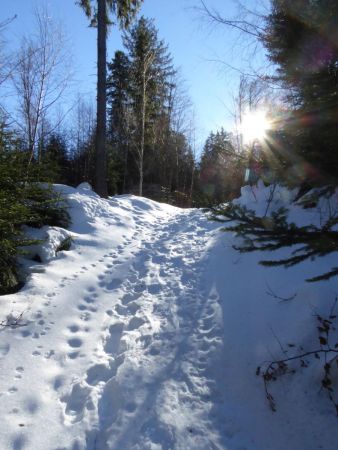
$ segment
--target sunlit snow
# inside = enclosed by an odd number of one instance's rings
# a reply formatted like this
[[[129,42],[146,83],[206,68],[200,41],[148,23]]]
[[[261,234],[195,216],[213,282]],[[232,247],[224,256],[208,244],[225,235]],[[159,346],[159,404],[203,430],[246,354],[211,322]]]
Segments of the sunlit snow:
[[[272,413],[266,401],[262,379],[255,375],[256,367],[264,361],[281,355],[280,343],[297,343],[310,348],[317,340],[314,311],[328,313],[337,294],[337,285],[334,280],[313,284],[305,283],[304,278],[329,270],[333,264],[333,256],[304,263],[291,269],[261,267],[258,263],[263,257],[259,254],[239,254],[233,248],[233,234],[219,232],[220,224],[210,221],[204,212],[194,209],[184,210],[135,196],[118,196],[107,200],[98,198],[85,183],[77,189],[61,186],[57,187],[68,199],[73,223],[70,232],[55,229],[42,231],[52,239],[39,250],[46,264],[29,262],[31,274],[25,286],[19,293],[1,297],[1,321],[20,316],[19,327],[5,327],[1,330],[0,349],[0,372],[1,450],[207,450],[212,449],[235,450],[336,450],[338,440],[337,418],[331,404],[319,387],[320,367],[315,365],[279,379],[271,386],[278,412]],[[270,191],[261,184],[256,188],[243,188],[241,202],[258,210],[265,210]],[[290,214],[300,223],[316,220],[318,212],[294,206]],[[272,207],[289,204],[295,194],[278,187]],[[73,243],[69,252],[54,253],[60,237],[72,236]],[[268,295],[268,285],[281,297],[297,294],[291,302],[281,302]]]

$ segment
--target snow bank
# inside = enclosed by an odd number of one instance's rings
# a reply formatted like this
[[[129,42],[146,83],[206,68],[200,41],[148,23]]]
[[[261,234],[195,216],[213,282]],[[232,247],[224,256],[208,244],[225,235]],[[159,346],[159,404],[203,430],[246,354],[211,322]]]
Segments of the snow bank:
[[[58,227],[53,227],[45,226],[39,229],[26,227],[25,231],[25,235],[31,239],[42,241],[38,244],[32,245],[25,248],[25,251],[29,256],[39,260],[43,263],[45,263],[51,260],[56,257],[62,246],[66,241],[72,239],[72,233],[62,228]]]
[[[320,197],[315,207],[309,208],[304,208],[302,204],[316,195],[317,190],[313,189],[302,197],[297,199],[298,189],[289,190],[286,186],[274,185],[265,186],[262,180],[259,180],[256,186],[245,186],[241,188],[241,195],[238,199],[234,200],[234,204],[239,204],[253,211],[259,216],[271,215],[271,213],[275,212],[282,208],[288,209],[288,220],[299,226],[312,225],[320,226],[330,217],[335,216],[338,212],[338,188],[333,194]]]

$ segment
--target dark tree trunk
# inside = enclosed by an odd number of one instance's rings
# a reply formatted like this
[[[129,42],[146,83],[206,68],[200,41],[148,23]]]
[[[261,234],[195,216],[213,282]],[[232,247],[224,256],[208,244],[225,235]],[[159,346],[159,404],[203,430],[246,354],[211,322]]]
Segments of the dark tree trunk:
[[[97,94],[97,121],[96,144],[96,165],[95,188],[97,193],[102,197],[108,197],[107,184],[107,165],[106,142],[106,32],[107,28],[106,19],[106,0],[98,0],[98,37],[97,42],[98,58],[97,67],[98,71]]]

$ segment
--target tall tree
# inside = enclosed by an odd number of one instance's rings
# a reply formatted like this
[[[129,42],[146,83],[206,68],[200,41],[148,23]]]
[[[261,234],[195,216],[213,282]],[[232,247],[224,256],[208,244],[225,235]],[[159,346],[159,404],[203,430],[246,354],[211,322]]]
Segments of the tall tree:
[[[110,23],[107,13],[111,12],[116,18],[121,28],[126,29],[135,16],[143,0],[96,0],[93,8],[93,0],[79,0],[78,4],[82,7],[88,18],[92,18],[92,24],[96,24],[98,29],[97,46],[97,53],[98,57],[97,66],[97,121],[96,144],[96,180],[95,185],[97,193],[105,198],[108,194],[107,181],[107,163],[106,140],[106,45],[107,27]]]
[[[112,149],[121,167],[121,192],[125,194],[127,187],[129,153],[131,112],[130,97],[130,62],[128,57],[123,51],[116,51],[112,62],[108,64],[107,92],[108,108],[108,134]]]
[[[157,30],[151,20],[142,17],[126,36],[125,34],[124,43],[129,52],[131,63],[131,95],[135,118],[135,129],[137,137],[134,148],[139,172],[139,195],[143,195],[143,182],[145,173],[146,149],[146,144],[148,144],[148,162],[152,159],[151,151],[154,147],[156,135],[154,125],[159,118],[163,118],[163,113],[168,113],[168,106],[165,101],[169,98],[170,78],[175,72],[172,65],[172,60],[167,48],[163,41],[159,40]]]
[[[64,69],[68,64],[69,56],[65,46],[65,39],[61,27],[52,21],[47,9],[41,9],[36,11],[35,17],[36,21],[36,37],[24,37],[17,57],[18,61],[14,62],[11,77],[18,99],[18,108],[20,117],[17,121],[14,117],[16,123],[21,129],[25,137],[29,153],[28,169],[36,154],[39,135],[44,134],[43,125],[51,111],[58,103],[68,86],[70,78],[70,72]]]
[[[297,152],[307,164],[301,165],[310,181],[327,183],[338,179],[338,160],[336,152],[336,143],[338,138],[337,125],[338,81],[337,74],[338,52],[337,44],[338,4],[335,0],[273,0],[271,14],[268,15],[264,44],[268,50],[270,59],[277,65],[277,73],[288,93],[287,100],[289,105],[292,109],[292,116],[284,128],[289,134],[294,135]]]
[[[232,141],[232,136],[223,129],[215,133],[211,133],[207,139],[202,154],[200,168],[200,185],[208,202],[215,204],[230,200],[237,196],[243,181],[245,162],[243,155],[238,152],[234,147]]]

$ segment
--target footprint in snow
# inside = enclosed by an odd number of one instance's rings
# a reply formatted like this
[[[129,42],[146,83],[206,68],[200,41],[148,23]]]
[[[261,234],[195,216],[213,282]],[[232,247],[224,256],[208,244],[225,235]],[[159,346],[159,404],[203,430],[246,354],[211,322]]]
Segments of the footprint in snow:
[[[22,450],[25,448],[27,448],[28,441],[26,436],[22,434],[17,434],[19,435],[14,436],[12,442],[12,449],[15,450]],[[19,424],[19,426],[24,426],[24,424]]]
[[[83,417],[85,407],[89,399],[90,388],[80,383],[73,384],[70,394],[62,397],[60,400],[66,404],[65,413],[65,419],[71,423],[75,423],[80,421]]]
[[[68,330],[72,333],[77,333],[80,329],[81,328],[77,325],[75,324],[71,324],[73,325],[68,326]]]
[[[107,381],[113,376],[111,368],[104,364],[96,364],[87,370],[86,379],[87,384],[94,386],[98,384],[100,382],[105,382]]]
[[[145,283],[141,283],[139,284],[134,287],[134,291],[137,293],[139,293],[143,292],[146,288],[146,287]]]
[[[45,359],[49,359],[53,356],[55,355],[55,350],[51,349],[52,350],[48,350],[46,353],[45,351],[44,357]]]
[[[78,348],[82,346],[83,342],[80,338],[72,338],[67,341],[67,342],[70,347],[74,348]]]
[[[121,286],[123,280],[119,278],[114,278],[110,280],[105,286],[107,290],[114,290]],[[104,286],[103,282],[102,285],[103,286]]]
[[[22,377],[22,375],[24,371],[24,367],[23,366],[19,366],[15,368],[16,372],[16,373],[14,378],[17,379],[21,379]]]
[[[128,293],[124,295],[121,301],[123,305],[128,305],[130,302],[135,301],[141,297],[141,293]]]
[[[28,412],[29,414],[33,415],[37,413],[40,408],[40,406],[39,402],[35,397],[31,396],[29,396],[24,400],[23,405],[22,404],[24,410]]]
[[[109,333],[104,346],[104,349],[106,353],[114,355],[118,354],[118,353],[120,349],[121,339],[124,327],[124,324],[119,322],[114,324],[109,327]]]
[[[10,394],[13,394],[17,392],[18,390],[19,389],[15,386],[13,386],[9,388],[8,391]]]
[[[60,375],[57,375],[52,382],[52,385],[55,391],[58,391],[64,384],[64,376]]]
[[[161,352],[160,348],[159,348],[156,346],[152,346],[149,350],[149,354],[153,356],[156,356],[160,354]]]
[[[131,414],[135,412],[137,408],[137,404],[133,402],[130,402],[126,404],[125,407],[126,412]]]
[[[91,319],[91,315],[90,312],[86,312],[88,311],[84,312],[80,315],[80,320],[87,322],[88,321]]]
[[[118,315],[123,316],[124,316],[128,315],[128,311],[127,307],[123,306],[119,304],[114,307],[116,308],[114,308]]]
[[[127,329],[130,331],[134,330],[141,327],[145,322],[145,320],[139,317],[133,317],[130,321]]]
[[[115,378],[111,378],[105,385],[102,395],[99,401],[98,408],[98,412],[101,424],[103,429],[107,429],[114,423],[118,416],[118,412],[124,405],[124,398],[122,393],[123,391],[118,383]],[[105,438],[104,434],[99,437],[98,447],[99,449],[101,444],[100,440]]]
[[[31,334],[32,333],[28,330],[24,330],[22,331],[21,332],[21,337],[25,338],[26,337],[30,336]],[[0,356],[1,354],[1,347],[0,349]]]
[[[161,290],[161,288],[162,288],[160,284],[153,284],[148,286],[148,292],[153,295],[154,295],[158,294]]]

